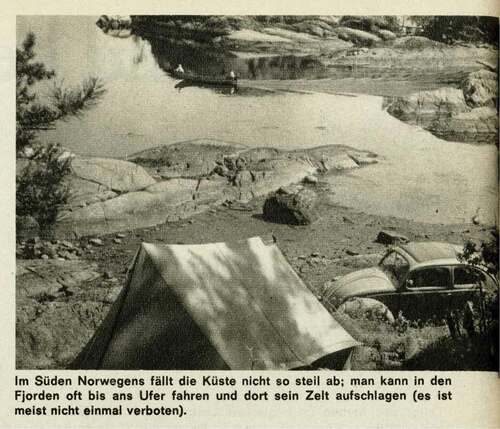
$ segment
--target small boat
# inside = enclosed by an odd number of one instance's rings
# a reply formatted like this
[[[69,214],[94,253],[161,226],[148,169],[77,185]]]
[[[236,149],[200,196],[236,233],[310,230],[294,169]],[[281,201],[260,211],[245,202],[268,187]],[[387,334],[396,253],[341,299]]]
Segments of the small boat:
[[[174,88],[178,89],[180,92],[184,88],[190,87],[205,88],[215,91],[215,92],[227,95],[232,95],[238,92],[239,90],[237,83],[231,85],[227,84],[226,85],[222,84],[212,84],[204,83],[182,80],[175,84]]]
[[[228,77],[220,78],[210,76],[198,75],[192,73],[186,72],[179,72],[172,70],[169,72],[174,78],[182,80],[185,82],[195,83],[208,85],[225,86],[237,86],[237,79],[232,79]]]

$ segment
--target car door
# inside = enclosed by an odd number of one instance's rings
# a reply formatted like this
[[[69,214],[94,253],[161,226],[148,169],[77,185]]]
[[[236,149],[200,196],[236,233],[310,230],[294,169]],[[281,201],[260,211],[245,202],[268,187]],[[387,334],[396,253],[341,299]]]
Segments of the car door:
[[[386,292],[379,294],[374,294],[369,296],[385,304],[393,314],[395,316],[397,316],[400,310],[400,288],[409,270],[409,262],[402,255],[395,251],[389,251],[382,259],[379,264],[379,268],[389,277],[397,289],[393,292]]]
[[[434,266],[418,268],[409,272],[400,294],[400,309],[404,317],[414,320],[442,319],[447,314],[451,307],[451,276],[452,274],[450,268],[445,266]]]

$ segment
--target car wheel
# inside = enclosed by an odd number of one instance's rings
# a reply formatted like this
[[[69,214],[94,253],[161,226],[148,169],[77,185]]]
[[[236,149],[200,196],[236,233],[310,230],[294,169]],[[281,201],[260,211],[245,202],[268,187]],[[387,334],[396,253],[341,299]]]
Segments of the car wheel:
[[[387,306],[378,300],[371,298],[354,298],[345,302],[339,306],[338,311],[344,313],[352,318],[364,317],[373,320],[382,320],[388,323],[393,324],[395,320],[394,316]]]

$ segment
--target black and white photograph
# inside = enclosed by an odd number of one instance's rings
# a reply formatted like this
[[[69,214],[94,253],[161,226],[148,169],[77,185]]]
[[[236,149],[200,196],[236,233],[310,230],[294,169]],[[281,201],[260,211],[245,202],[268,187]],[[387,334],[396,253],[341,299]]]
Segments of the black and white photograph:
[[[17,370],[205,370],[498,371],[499,312],[498,255],[498,68],[499,18],[485,16],[449,15],[115,15],[18,15],[16,21],[16,201],[15,362]]]

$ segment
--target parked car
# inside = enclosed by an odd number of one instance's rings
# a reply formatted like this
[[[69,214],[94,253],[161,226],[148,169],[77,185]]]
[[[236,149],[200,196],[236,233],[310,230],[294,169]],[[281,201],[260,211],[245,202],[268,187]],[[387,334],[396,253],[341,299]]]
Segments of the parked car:
[[[334,307],[346,306],[354,300],[365,299],[369,305],[382,303],[384,308],[390,311],[389,320],[401,312],[405,318],[414,319],[444,318],[450,310],[463,309],[467,301],[477,302],[480,296],[481,290],[494,289],[498,286],[497,280],[480,267],[468,265],[457,258],[463,247],[446,243],[436,242],[410,242],[410,243],[389,248],[376,267],[360,270],[342,277],[328,285],[323,294],[323,300]]]

